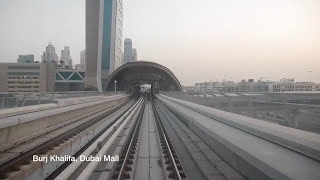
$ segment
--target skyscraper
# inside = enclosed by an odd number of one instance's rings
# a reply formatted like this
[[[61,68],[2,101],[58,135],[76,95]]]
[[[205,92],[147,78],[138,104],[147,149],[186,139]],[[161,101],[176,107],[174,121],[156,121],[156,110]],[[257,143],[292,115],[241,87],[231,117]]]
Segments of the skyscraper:
[[[81,65],[85,65],[85,50],[82,50],[80,53],[80,63]]]
[[[132,40],[129,38],[125,38],[124,43],[124,63],[127,63],[133,61],[133,55],[132,44]]]
[[[63,65],[68,67],[72,67],[72,58],[70,56],[70,50],[69,46],[64,46],[64,50],[61,50],[61,56],[60,61],[63,61]]]
[[[42,53],[44,54],[41,56],[42,62],[47,63],[54,63],[58,64],[58,57],[55,51],[55,47],[53,46],[51,42],[47,45],[49,46],[46,46],[46,51]]]
[[[134,47],[133,52],[133,61],[137,61],[137,51]]]
[[[122,55],[122,40],[123,8],[123,4],[122,0],[86,0],[86,64],[86,68],[85,87],[95,89],[102,91],[104,85],[109,75],[117,68],[121,65]]]

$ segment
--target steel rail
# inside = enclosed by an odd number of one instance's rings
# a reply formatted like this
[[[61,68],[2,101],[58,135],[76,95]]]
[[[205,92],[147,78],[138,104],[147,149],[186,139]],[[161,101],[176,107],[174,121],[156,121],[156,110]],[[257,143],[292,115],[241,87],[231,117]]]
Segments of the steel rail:
[[[120,129],[116,127],[121,123],[123,124],[127,116],[139,105],[140,101],[139,99],[135,104],[130,107],[111,127],[107,130],[97,139],[86,149],[85,150],[82,154],[83,155],[88,157],[93,151],[97,148],[98,144],[108,137],[111,133],[113,133],[115,129]],[[59,180],[62,179],[66,179],[70,178],[73,173],[82,165],[83,161],[80,161],[79,157],[77,157],[77,161],[75,162],[73,162],[62,171],[55,179]],[[111,139],[110,137],[109,141]]]
[[[127,164],[127,160],[128,160],[130,154],[133,147],[134,142],[136,139],[136,138],[139,134],[141,127],[141,125],[143,113],[140,113],[138,117],[138,120],[135,125],[134,130],[132,133],[129,145],[125,155],[125,157],[122,164],[121,168],[119,172],[117,180],[125,179],[124,178],[123,176],[125,172],[125,168]],[[140,111],[143,112],[143,111],[144,110]],[[143,107],[142,109],[144,109]]]
[[[167,135],[164,129],[161,121],[157,111],[153,103],[152,104],[152,105],[154,112],[156,124],[157,127],[159,131],[160,129],[160,133],[165,143],[167,151],[168,149],[169,155],[169,159],[174,168],[174,174],[176,175],[175,178],[179,180],[182,180],[182,178],[179,171],[178,167],[173,156],[173,154],[168,141]]]
[[[105,155],[110,148],[112,144],[118,136],[122,130],[128,122],[135,114],[140,108],[143,102],[141,99],[140,99],[136,107],[132,110],[128,112],[127,116],[124,117],[125,119],[122,123],[112,135],[108,141],[104,144],[100,150],[100,151],[95,155],[99,157],[100,156]],[[99,164],[99,162],[95,161],[91,162],[90,162],[85,169],[85,171],[81,171],[83,172],[78,176],[77,180],[85,180],[89,179],[91,175]]]

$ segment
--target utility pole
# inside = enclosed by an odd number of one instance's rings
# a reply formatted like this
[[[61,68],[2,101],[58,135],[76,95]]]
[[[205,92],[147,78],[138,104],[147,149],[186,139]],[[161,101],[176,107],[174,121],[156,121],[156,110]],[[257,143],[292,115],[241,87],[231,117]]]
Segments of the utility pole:
[[[311,75],[312,71],[310,71],[312,70],[308,71],[310,76],[309,77],[309,82],[311,82]]]

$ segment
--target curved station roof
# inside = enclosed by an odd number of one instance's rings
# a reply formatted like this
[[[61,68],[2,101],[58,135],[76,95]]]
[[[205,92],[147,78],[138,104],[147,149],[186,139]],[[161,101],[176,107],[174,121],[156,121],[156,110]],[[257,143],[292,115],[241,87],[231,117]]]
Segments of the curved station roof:
[[[117,90],[129,90],[136,84],[156,84],[160,91],[182,91],[182,87],[180,83],[173,73],[173,72],[164,66],[153,62],[143,61],[137,61],[131,62],[125,64],[121,66],[115,71],[110,75],[105,85],[104,90],[110,91],[114,90],[115,86],[115,80],[116,82]]]

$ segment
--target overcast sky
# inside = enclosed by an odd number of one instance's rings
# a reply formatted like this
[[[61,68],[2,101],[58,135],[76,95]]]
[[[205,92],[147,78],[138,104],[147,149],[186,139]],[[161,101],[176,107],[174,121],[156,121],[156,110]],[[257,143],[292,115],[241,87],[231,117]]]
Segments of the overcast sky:
[[[257,80],[261,77],[269,77],[275,80],[285,77],[289,78],[293,77],[298,81],[309,81],[309,75],[307,71],[312,70],[312,80],[320,83],[320,0],[314,0],[180,0],[124,0],[124,37],[129,37],[133,39],[133,46],[137,48],[138,54],[138,59],[153,61],[166,66],[172,70],[183,84],[190,85],[196,82],[224,79],[238,81],[242,79],[253,78]],[[80,51],[85,48],[85,0],[0,0],[0,62],[16,62],[18,54],[34,54],[37,61],[40,57],[49,41],[55,45],[58,56],[64,45],[70,46],[71,55],[75,62],[79,62]]]

